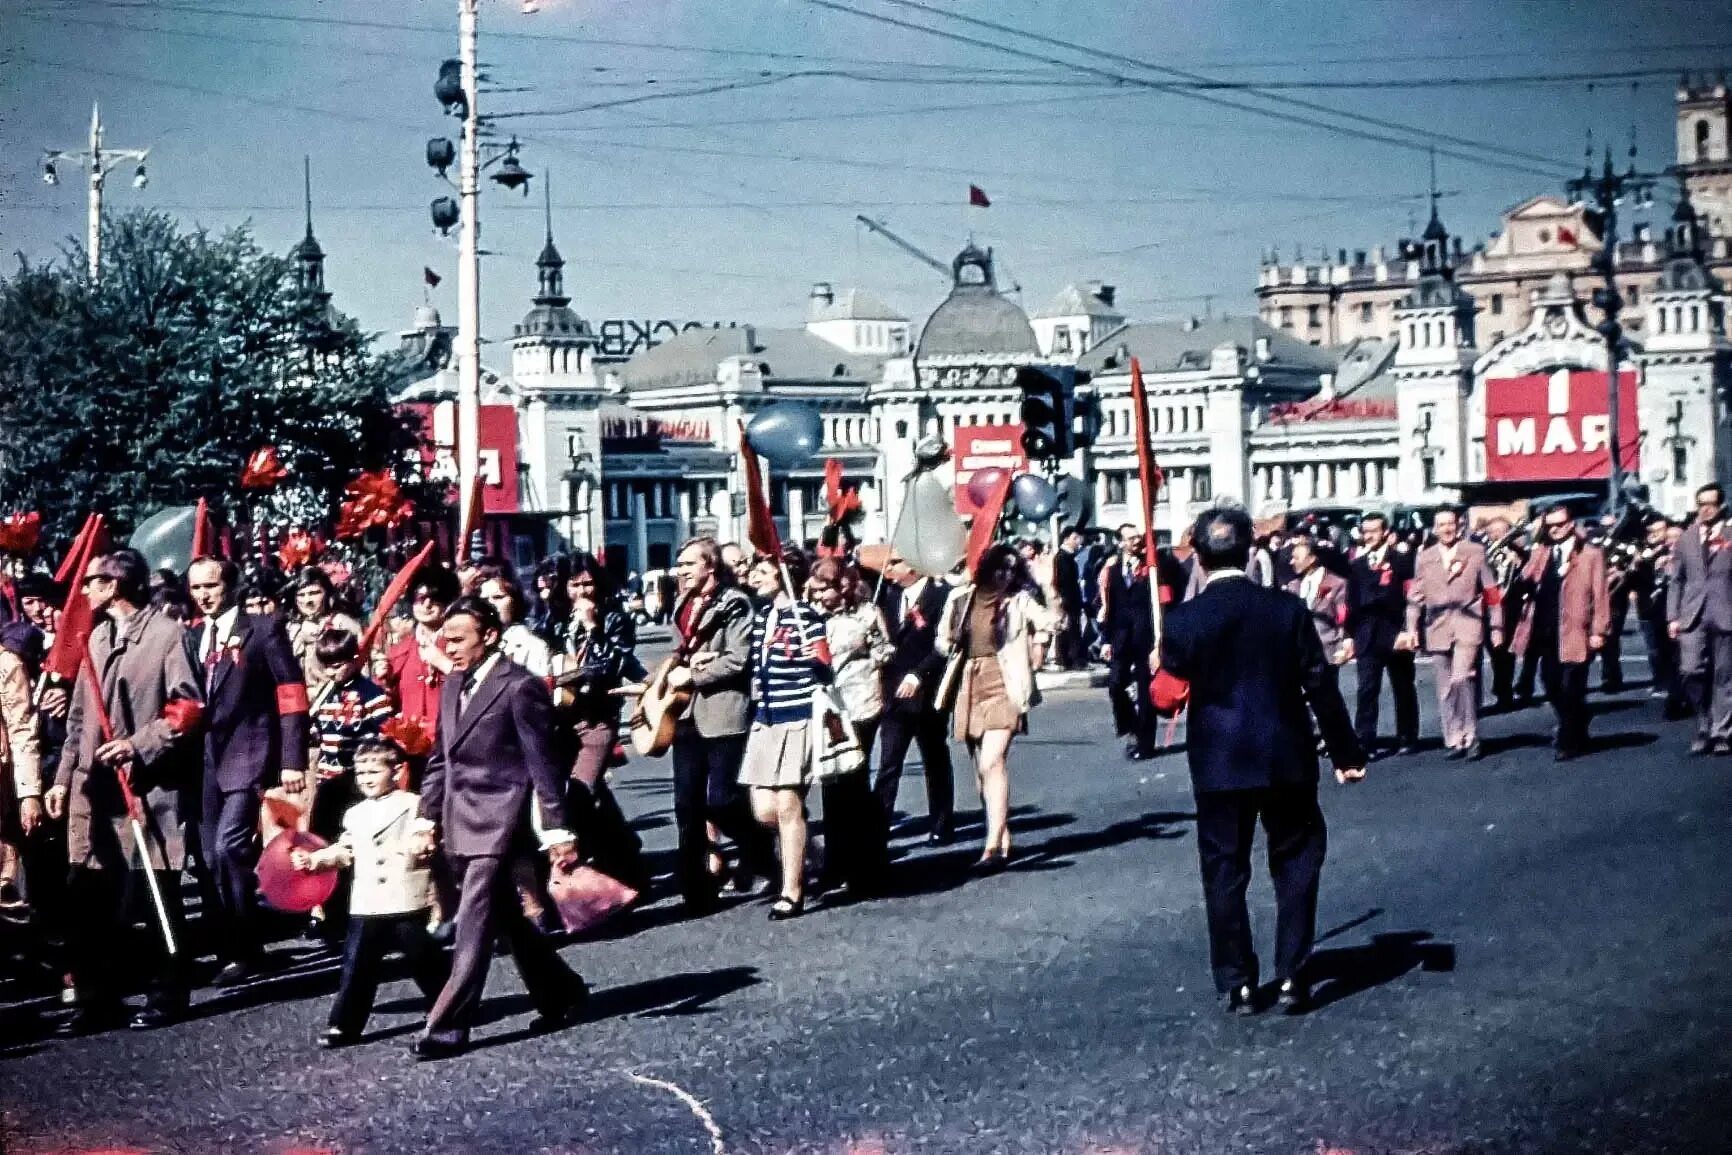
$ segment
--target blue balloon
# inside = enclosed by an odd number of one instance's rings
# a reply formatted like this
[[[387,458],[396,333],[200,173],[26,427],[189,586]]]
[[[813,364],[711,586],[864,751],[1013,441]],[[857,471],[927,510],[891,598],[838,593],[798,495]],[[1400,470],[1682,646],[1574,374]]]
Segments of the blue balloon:
[[[1021,474],[1014,479],[1011,486],[1011,496],[1020,516],[1027,520],[1036,522],[1043,521],[1052,515],[1057,506],[1058,498],[1056,490],[1045,478],[1032,474]]]
[[[819,450],[822,443],[822,420],[817,410],[808,404],[796,402],[776,402],[758,411],[747,424],[746,439],[753,450],[773,465],[783,468],[790,468],[807,463]]]
[[[131,537],[129,544],[141,554],[152,569],[169,569],[182,574],[190,565],[197,514],[196,505],[163,509],[140,524]]]

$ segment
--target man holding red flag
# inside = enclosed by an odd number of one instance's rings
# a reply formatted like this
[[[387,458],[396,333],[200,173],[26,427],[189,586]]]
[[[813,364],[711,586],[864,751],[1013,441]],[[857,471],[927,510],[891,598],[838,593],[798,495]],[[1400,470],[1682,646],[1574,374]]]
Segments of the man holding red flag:
[[[181,625],[149,603],[149,564],[135,550],[125,549],[90,560],[82,581],[82,597],[96,621],[88,637],[89,661],[82,661],[72,697],[65,744],[54,783],[44,799],[50,818],[67,817],[70,880],[68,941],[71,969],[82,997],[78,1010],[57,1029],[63,1035],[85,1034],[118,1023],[121,1014],[119,961],[132,957],[126,879],[144,857],[158,877],[164,916],[176,942],[185,942],[178,872],[186,853],[180,798],[197,777],[196,738],[172,720],[171,701],[199,702],[200,685],[184,644]],[[168,1024],[185,1010],[188,983],[178,954],[165,955],[143,1008],[130,1021],[139,1030]],[[140,805],[135,828],[119,778],[124,775]],[[112,738],[104,738],[104,715],[112,727]],[[144,846],[134,845],[136,829],[143,832]]]

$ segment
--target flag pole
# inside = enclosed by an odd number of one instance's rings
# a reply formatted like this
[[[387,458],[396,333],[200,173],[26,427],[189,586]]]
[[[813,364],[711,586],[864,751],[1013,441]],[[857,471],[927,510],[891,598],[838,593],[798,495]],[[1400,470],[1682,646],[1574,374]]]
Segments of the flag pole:
[[[1156,541],[1155,510],[1161,475],[1155,460],[1150,435],[1147,396],[1139,360],[1133,356],[1130,365],[1130,381],[1142,499],[1142,518],[1149,569],[1149,585],[1155,654],[1151,657],[1157,662],[1163,631],[1163,615],[1160,593],[1159,555]]]

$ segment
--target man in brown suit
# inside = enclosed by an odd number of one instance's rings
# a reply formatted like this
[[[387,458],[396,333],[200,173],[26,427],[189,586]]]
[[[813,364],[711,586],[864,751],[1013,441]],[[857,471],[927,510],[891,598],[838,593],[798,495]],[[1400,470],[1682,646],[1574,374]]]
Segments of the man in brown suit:
[[[503,656],[498,647],[502,628],[496,609],[479,598],[465,597],[452,606],[442,628],[443,645],[454,666],[442,689],[437,738],[425,772],[419,814],[436,825],[436,837],[452,867],[459,895],[451,972],[412,1051],[420,1059],[439,1058],[463,1052],[483,994],[497,930],[503,933],[538,1017],[535,1030],[553,1029],[572,1020],[588,994],[586,988],[524,914],[508,867],[533,833],[555,868],[569,868],[577,863],[577,849],[564,821],[564,775],[552,750],[552,701],[547,683]]]
[[[1584,752],[1588,741],[1587,688],[1588,662],[1603,646],[1611,622],[1610,599],[1604,553],[1577,532],[1572,514],[1560,505],[1545,512],[1540,537],[1522,573],[1522,584],[1529,593],[1512,649],[1524,656],[1531,650],[1539,654],[1541,678],[1557,719],[1554,746],[1556,761],[1566,761]]]
[[[97,623],[89,639],[90,667],[80,671],[71,698],[66,737],[54,783],[44,799],[50,818],[67,817],[70,866],[68,948],[81,999],[79,1009],[58,1028],[61,1035],[85,1034],[115,1023],[121,1015],[119,970],[132,962],[127,890],[142,898],[144,885],[127,887],[128,872],[143,867],[117,777],[125,773],[140,802],[148,868],[156,872],[171,930],[184,953],[185,936],[178,874],[186,850],[184,801],[197,807],[198,735],[178,733],[163,715],[171,699],[201,700],[200,683],[184,644],[181,624],[149,605],[149,565],[135,550],[125,549],[92,560],[82,581]],[[129,1024],[140,1029],[166,1025],[183,1011],[187,1000],[186,977],[175,956],[165,954],[143,1010]],[[99,693],[114,731],[111,739],[103,735],[94,696]],[[152,916],[151,943],[160,948]],[[89,669],[94,669],[100,684],[92,686]]]
[[[1489,633],[1493,647],[1502,643],[1502,629],[1490,615],[1501,602],[1501,593],[1482,546],[1461,536],[1461,517],[1454,509],[1438,509],[1433,520],[1434,542],[1419,552],[1413,581],[1408,589],[1406,630],[1399,644],[1410,651],[1422,645],[1433,657],[1443,739],[1451,759],[1478,760],[1482,755],[1477,733],[1479,703],[1478,682],[1479,653]]]
[[[1286,584],[1286,590],[1305,602],[1327,660],[1326,679],[1338,685],[1339,666],[1352,657],[1352,643],[1346,632],[1348,613],[1348,589],[1346,580],[1324,568],[1317,556],[1317,545],[1310,536],[1301,535],[1294,538],[1289,546],[1288,562],[1297,576]]]

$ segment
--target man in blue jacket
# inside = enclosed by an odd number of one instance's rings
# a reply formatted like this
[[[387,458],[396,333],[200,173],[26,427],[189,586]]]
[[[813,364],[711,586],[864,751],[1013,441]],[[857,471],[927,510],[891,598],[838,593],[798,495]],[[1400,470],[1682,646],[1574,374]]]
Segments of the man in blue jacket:
[[[1319,765],[1313,715],[1341,779],[1362,778],[1365,758],[1305,604],[1291,593],[1259,586],[1244,575],[1253,542],[1253,525],[1243,509],[1216,509],[1201,515],[1193,532],[1193,544],[1207,583],[1195,598],[1173,608],[1166,620],[1153,696],[1164,713],[1189,706],[1187,749],[1196,801],[1199,853],[1205,892],[1214,979],[1231,1012],[1254,1013],[1259,974],[1245,898],[1256,825],[1260,820],[1268,840],[1268,860],[1278,903],[1275,970],[1281,1004],[1290,1013],[1304,1010],[1310,997],[1304,971],[1314,940],[1319,879],[1326,849],[1326,828],[1317,800]]]

